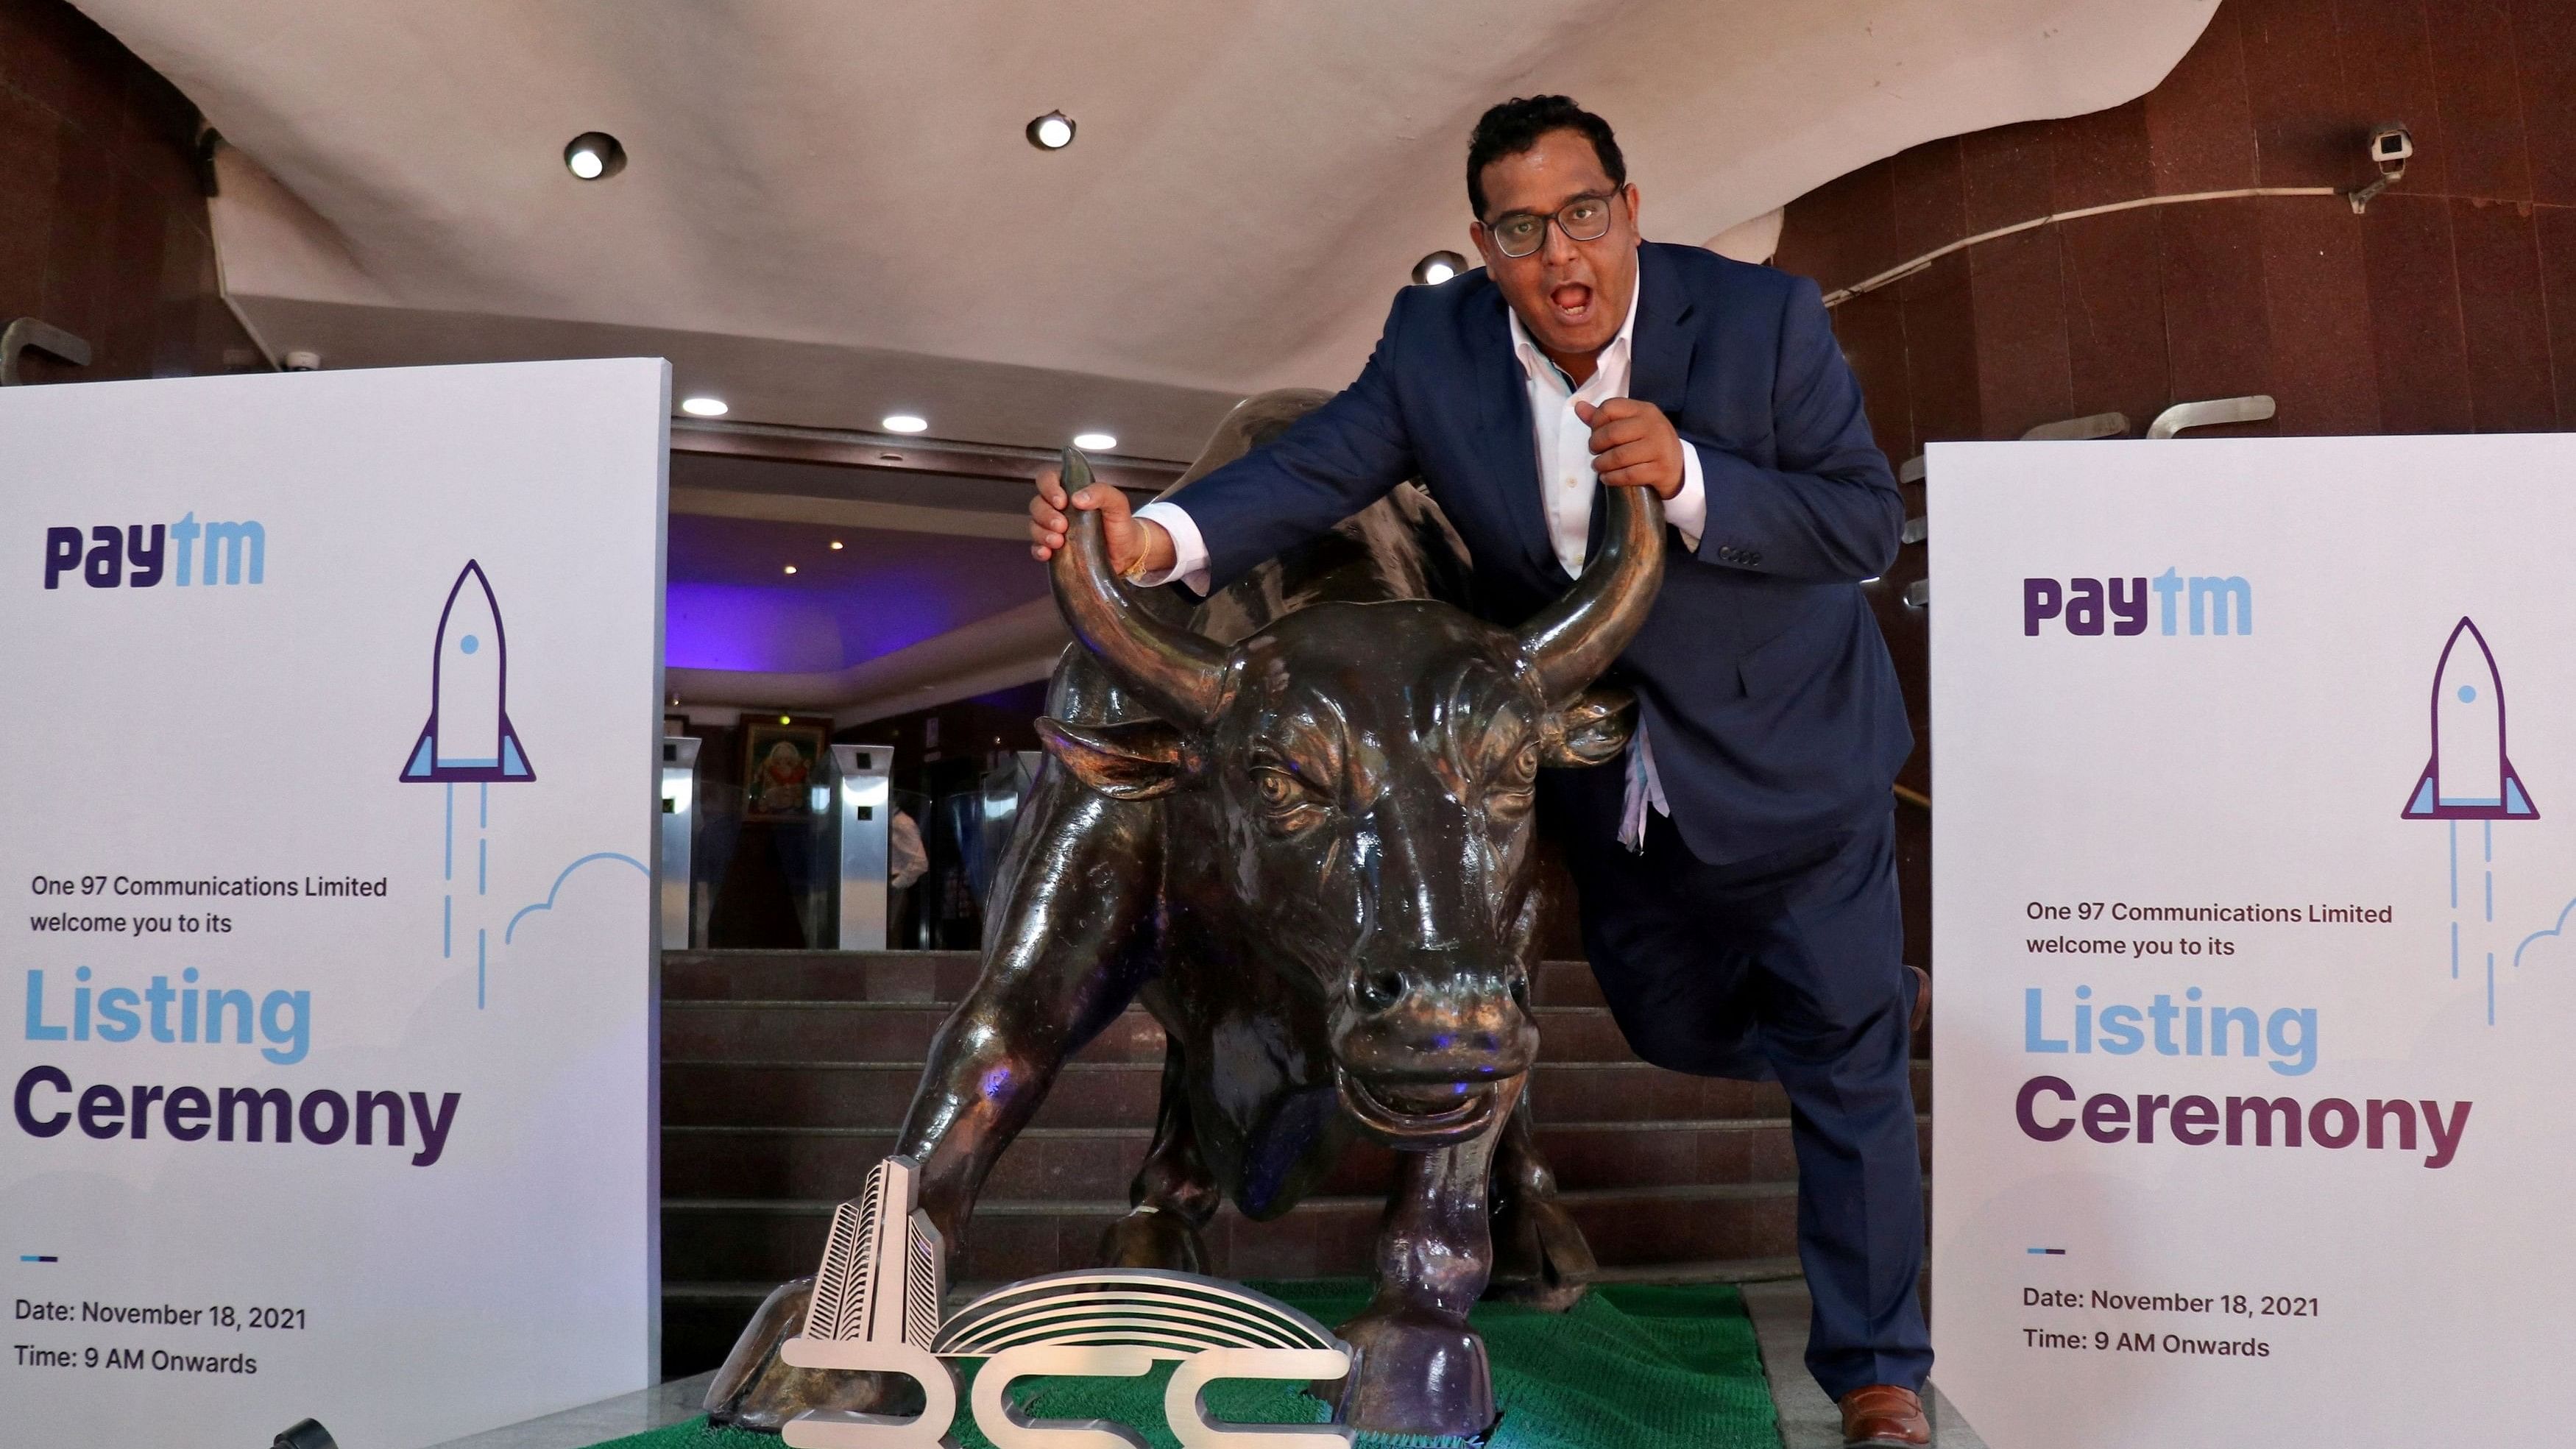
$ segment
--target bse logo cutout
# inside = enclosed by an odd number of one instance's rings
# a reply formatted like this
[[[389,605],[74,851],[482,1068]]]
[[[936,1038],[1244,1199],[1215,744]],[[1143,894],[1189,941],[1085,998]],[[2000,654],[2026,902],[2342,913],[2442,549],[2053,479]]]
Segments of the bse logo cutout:
[[[2146,633],[2152,615],[2161,636],[2182,633],[2186,615],[2189,635],[2250,635],[2253,631],[2253,590],[2244,576],[2182,576],[2171,566],[2159,576],[2106,579],[2032,577],[2023,579],[2023,620],[2025,636],[2039,636],[2042,622],[2055,619],[2069,635],[2092,637],[2108,632],[2118,637]]]
[[[65,574],[76,573],[91,588],[152,588],[169,576],[176,587],[257,584],[264,582],[265,530],[257,520],[198,523],[192,510],[175,524],[98,525],[86,531],[72,526],[49,527],[46,535],[44,589],[58,589]]]
[[[1353,1367],[1353,1351],[1310,1316],[1235,1284],[1179,1272],[1134,1269],[1063,1273],[1015,1283],[980,1297],[943,1324],[944,1250],[938,1231],[917,1204],[917,1163],[897,1155],[879,1163],[861,1196],[836,1208],[802,1332],[779,1345],[780,1358],[799,1369],[902,1374],[921,1385],[925,1406],[915,1418],[808,1409],[787,1422],[781,1435],[790,1449],[936,1449],[947,1446],[959,1396],[951,1359],[985,1358],[973,1384],[971,1411],[978,1429],[1000,1449],[1074,1442],[1145,1445],[1132,1430],[1103,1422],[1022,1419],[1009,1403],[1008,1388],[1017,1379],[1042,1376],[1142,1377],[1160,1360],[1178,1360],[1163,1403],[1168,1425],[1184,1449],[1349,1449],[1354,1432],[1342,1426],[1231,1425],[1209,1420],[1200,1393],[1213,1380],[1243,1378],[1302,1382],[1343,1378]]]

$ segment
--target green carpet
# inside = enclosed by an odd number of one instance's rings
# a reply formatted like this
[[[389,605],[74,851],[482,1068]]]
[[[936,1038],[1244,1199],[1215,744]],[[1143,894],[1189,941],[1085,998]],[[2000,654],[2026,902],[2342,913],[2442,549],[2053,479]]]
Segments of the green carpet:
[[[1596,1289],[1572,1312],[1558,1316],[1510,1304],[1479,1305],[1471,1320],[1487,1341],[1502,1416],[1490,1449],[1774,1449],[1781,1442],[1751,1323],[1737,1291],[1730,1285],[1657,1286],[1623,1285]],[[1177,1449],[1160,1413],[1168,1364],[1149,1377],[1133,1379],[1046,1379],[1029,1381],[1021,1411],[1045,1418],[1102,1418],[1141,1428],[1156,1449]],[[1207,1396],[1212,1415],[1249,1423],[1312,1423],[1326,1419],[1326,1407],[1291,1386],[1235,1380],[1212,1385]],[[615,1441],[599,1449],[778,1449],[776,1437],[710,1428],[699,1420]],[[1334,1325],[1357,1313],[1366,1301],[1366,1285],[1357,1279],[1251,1285]],[[964,1449],[991,1449],[963,1407],[968,1399],[962,1382],[955,1438]],[[1361,1435],[1358,1444],[1376,1449],[1457,1444],[1463,1441]]]

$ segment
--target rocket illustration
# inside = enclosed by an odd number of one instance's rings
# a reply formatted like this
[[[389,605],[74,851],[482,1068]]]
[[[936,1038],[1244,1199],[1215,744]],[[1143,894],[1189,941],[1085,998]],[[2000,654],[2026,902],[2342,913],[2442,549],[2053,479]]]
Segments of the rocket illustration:
[[[2402,815],[2411,819],[2532,819],[2538,815],[2506,753],[2505,707],[2495,662],[2482,635],[2470,619],[2463,617],[2450,635],[2437,664],[2431,706],[2432,756]]]
[[[432,665],[432,711],[399,778],[407,782],[528,781],[535,778],[506,712],[507,658],[501,619],[491,588],[477,561],[468,561],[452,586],[440,616]]]

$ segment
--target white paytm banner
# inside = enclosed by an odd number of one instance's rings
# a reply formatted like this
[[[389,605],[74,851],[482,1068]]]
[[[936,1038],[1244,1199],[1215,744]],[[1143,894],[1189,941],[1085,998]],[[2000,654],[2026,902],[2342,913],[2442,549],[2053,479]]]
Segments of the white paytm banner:
[[[2567,554],[2576,540],[2576,437],[2524,436],[1935,445],[1929,479],[1939,584],[1931,618],[1937,971],[1933,1317],[1940,1384],[1996,1449],[2074,1445],[2540,1443],[2561,1426],[2555,1391],[2576,1341],[2567,1201],[2576,1183],[2576,1105],[2564,1086],[2576,992],[2576,630],[2568,626]]]
[[[0,886],[13,904],[0,927],[0,1079],[14,1095],[0,1134],[0,1262],[13,1315],[0,1369],[0,1438],[27,1445],[256,1445],[310,1414],[354,1449],[407,1449],[648,1384],[656,1325],[652,853],[655,834],[667,381],[658,359],[88,384],[0,390],[0,677],[9,681],[11,747],[0,753]]]

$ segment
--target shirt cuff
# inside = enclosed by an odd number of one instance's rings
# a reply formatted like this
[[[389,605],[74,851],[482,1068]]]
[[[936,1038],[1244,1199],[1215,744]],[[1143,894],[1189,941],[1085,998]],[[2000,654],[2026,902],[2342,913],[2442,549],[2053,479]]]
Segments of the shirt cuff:
[[[1152,521],[1166,532],[1174,548],[1175,562],[1169,569],[1140,575],[1136,582],[1147,587],[1159,586],[1177,580],[1199,595],[1206,596],[1209,584],[1209,556],[1201,533],[1186,511],[1170,501],[1154,501],[1135,511],[1134,517],[1140,521]]]
[[[1675,497],[1664,505],[1665,521],[1681,533],[1686,549],[1696,552],[1705,531],[1707,516],[1707,502],[1703,466],[1697,446],[1684,439],[1684,482]]]

